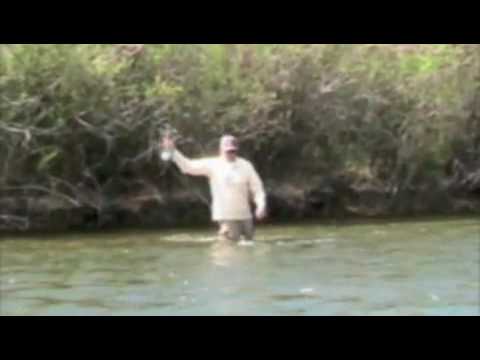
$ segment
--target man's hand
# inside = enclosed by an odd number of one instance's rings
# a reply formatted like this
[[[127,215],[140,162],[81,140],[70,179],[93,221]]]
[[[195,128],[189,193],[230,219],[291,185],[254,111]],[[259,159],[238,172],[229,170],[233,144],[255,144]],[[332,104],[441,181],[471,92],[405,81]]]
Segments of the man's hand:
[[[255,214],[257,220],[260,221],[264,220],[267,216],[267,214],[266,210],[261,208],[257,208]]]

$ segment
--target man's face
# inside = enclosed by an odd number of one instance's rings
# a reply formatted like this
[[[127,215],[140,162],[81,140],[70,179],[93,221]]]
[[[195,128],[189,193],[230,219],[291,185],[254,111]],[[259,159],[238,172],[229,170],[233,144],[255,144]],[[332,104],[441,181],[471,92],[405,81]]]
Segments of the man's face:
[[[224,156],[228,161],[232,162],[236,160],[237,156],[237,150],[227,150],[229,151],[225,151]]]
[[[220,146],[220,150],[221,154],[226,160],[231,162],[235,161],[237,157],[238,147],[238,143],[236,138],[232,136],[225,136],[221,139]]]

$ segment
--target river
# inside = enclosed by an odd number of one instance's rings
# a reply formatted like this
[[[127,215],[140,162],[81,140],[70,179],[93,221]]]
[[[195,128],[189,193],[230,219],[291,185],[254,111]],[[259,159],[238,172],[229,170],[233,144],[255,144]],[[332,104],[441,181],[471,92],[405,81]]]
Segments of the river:
[[[214,229],[196,230],[138,231],[98,234],[74,234],[55,236],[5,238],[0,241],[0,315],[310,315],[480,315],[480,225],[478,219],[457,219],[372,222],[337,226],[312,224],[260,226],[254,246],[227,245],[214,241]]]

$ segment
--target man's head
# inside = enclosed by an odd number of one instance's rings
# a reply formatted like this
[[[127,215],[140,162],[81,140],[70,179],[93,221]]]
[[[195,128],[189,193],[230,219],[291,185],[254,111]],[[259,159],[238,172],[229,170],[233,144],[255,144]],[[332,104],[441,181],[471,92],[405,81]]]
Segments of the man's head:
[[[238,150],[238,142],[236,138],[234,136],[230,135],[226,135],[221,138],[220,143],[220,155],[229,161],[235,161],[237,156]]]

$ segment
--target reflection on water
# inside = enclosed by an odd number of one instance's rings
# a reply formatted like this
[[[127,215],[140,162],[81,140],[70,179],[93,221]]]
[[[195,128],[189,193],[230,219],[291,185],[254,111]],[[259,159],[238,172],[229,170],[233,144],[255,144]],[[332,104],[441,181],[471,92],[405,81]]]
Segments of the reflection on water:
[[[235,262],[236,254],[238,258],[239,252],[237,246],[223,241],[222,242],[218,242],[212,246],[210,254],[213,264],[217,266],[223,267],[227,267],[231,265],[234,260]]]
[[[73,235],[58,239],[13,239],[1,241],[0,294],[0,315],[479,315],[480,249],[480,228],[476,220],[465,219],[424,223],[395,223],[343,226],[302,226],[262,227],[258,232],[258,240],[252,247],[218,241],[208,232],[131,233],[88,236]]]

